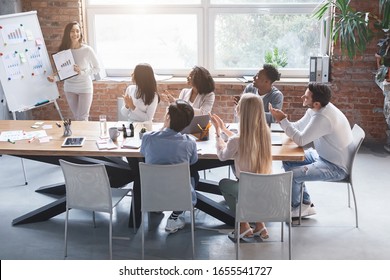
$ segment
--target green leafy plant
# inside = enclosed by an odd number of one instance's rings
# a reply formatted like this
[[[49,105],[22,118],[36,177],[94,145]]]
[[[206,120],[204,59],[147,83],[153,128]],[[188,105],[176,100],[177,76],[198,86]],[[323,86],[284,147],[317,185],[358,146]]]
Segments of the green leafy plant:
[[[265,63],[270,64],[271,64],[277,68],[282,67],[282,68],[287,66],[288,62],[287,63],[288,60],[285,52],[283,50],[281,53],[277,47],[274,47],[273,50],[270,50],[266,51],[265,56]]]
[[[373,20],[373,26],[378,30],[386,32],[390,27],[390,0],[379,0],[379,11],[378,15],[363,11],[357,11],[350,6],[351,0],[324,0],[324,1],[315,12],[313,16],[318,19],[327,21],[330,20],[329,24],[324,23],[324,35],[329,30],[330,37],[334,43],[339,42],[343,54],[347,54],[350,59],[352,59],[359,53],[363,53],[366,49],[368,44],[373,37],[374,31],[370,26],[369,21]]]

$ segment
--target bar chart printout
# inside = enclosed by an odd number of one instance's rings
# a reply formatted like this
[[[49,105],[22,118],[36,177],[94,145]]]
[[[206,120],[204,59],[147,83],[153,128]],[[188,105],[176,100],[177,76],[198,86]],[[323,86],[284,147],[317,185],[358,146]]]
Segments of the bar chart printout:
[[[24,29],[23,25],[13,24],[8,25],[2,26],[1,31],[2,36],[5,44],[18,44],[26,41],[27,39],[26,33]]]
[[[43,56],[42,51],[40,47],[36,47],[34,48],[26,49],[26,53],[25,51],[31,69],[31,73],[35,75],[41,75],[45,73],[45,69],[43,61]]]
[[[61,51],[52,55],[53,56],[53,60],[57,70],[59,79],[64,80],[77,75],[77,72],[74,71],[74,66],[75,64],[74,59],[72,53],[70,49],[62,51]]]

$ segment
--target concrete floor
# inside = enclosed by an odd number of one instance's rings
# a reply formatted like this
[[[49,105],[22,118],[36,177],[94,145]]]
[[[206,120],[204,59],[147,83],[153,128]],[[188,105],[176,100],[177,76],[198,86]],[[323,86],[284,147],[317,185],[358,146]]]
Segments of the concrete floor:
[[[317,210],[318,214],[304,220],[302,225],[293,227],[292,232],[293,260],[390,260],[390,221],[388,207],[390,200],[390,154],[385,152],[380,145],[363,145],[355,161],[354,178],[359,214],[359,228],[355,228],[354,209],[347,207],[347,191],[345,185],[319,182],[309,183],[308,188]],[[60,167],[24,160],[29,185],[25,185],[20,158],[5,155],[0,157],[0,260],[63,260],[64,228],[64,213],[44,222],[12,226],[11,221],[17,217],[54,200],[55,197],[34,192],[39,187],[64,181]],[[92,227],[92,214],[79,210],[71,210],[70,217],[68,259],[83,260],[108,260],[108,217],[104,214],[97,214],[97,228]],[[161,214],[151,214],[151,226],[146,235],[146,259],[159,260],[159,259],[182,260],[191,259],[191,235],[188,213],[186,217],[187,224],[184,229],[174,234],[168,235],[164,229],[169,212]],[[197,260],[235,260],[235,244],[227,238],[227,234],[232,228],[196,209],[196,220],[195,243]],[[114,218],[113,235],[113,258],[117,260],[141,259],[141,230],[134,234],[132,229],[127,227],[130,204],[130,198],[125,198],[117,208]],[[270,240],[263,242],[251,239],[241,244],[241,259],[254,259],[277,260],[288,259],[288,242],[280,243],[280,224],[271,223],[267,224],[270,234]],[[226,167],[205,172],[208,179],[218,180],[228,175]],[[275,162],[274,167],[276,171],[280,168],[280,162]]]

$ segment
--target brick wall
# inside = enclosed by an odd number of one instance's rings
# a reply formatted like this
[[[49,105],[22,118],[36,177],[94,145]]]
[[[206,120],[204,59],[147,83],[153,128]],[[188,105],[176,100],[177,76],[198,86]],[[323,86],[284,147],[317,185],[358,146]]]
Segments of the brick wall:
[[[334,53],[331,59],[331,85],[334,92],[333,103],[345,113],[351,124],[358,123],[366,132],[366,140],[384,142],[386,136],[385,132],[387,128],[382,112],[375,112],[383,107],[383,94],[374,82],[374,74],[376,70],[375,52],[377,39],[374,39],[364,55],[356,57],[353,62],[341,55],[337,45],[335,46]],[[50,1],[34,0],[23,0],[23,11],[37,10],[40,23],[49,54],[55,52],[60,43],[64,26],[70,21],[76,20],[82,22],[82,15],[83,1],[77,0],[54,0]],[[121,82],[94,82],[94,98],[91,110],[91,120],[97,120],[99,114],[103,113],[107,114],[109,120],[116,120],[117,112],[117,97],[121,96],[128,84]],[[245,84],[217,84],[216,91],[216,99],[213,110],[227,121],[231,121],[233,117],[233,96],[241,93]],[[305,110],[302,106],[301,97],[305,91],[306,85],[277,84],[278,88],[285,94],[284,110],[292,121],[301,117]],[[55,119],[59,118],[54,106],[45,106],[33,111],[34,119]],[[378,12],[378,1],[352,0],[352,4],[364,10]],[[61,95],[58,103],[65,118],[71,116],[65,99],[62,93],[62,83],[58,83]],[[167,89],[177,94],[186,84],[158,84],[159,92]],[[160,121],[165,111],[165,104],[160,103],[155,118]]]

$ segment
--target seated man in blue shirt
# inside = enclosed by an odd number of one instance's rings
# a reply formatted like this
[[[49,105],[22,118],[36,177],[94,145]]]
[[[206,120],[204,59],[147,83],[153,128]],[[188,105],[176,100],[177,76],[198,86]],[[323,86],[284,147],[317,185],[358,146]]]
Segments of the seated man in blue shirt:
[[[141,153],[145,158],[145,162],[148,164],[175,164],[185,162],[187,162],[191,165],[198,161],[196,142],[187,135],[179,132],[189,125],[194,116],[194,109],[185,101],[179,99],[170,105],[165,116],[164,125],[163,129],[160,131],[154,131],[149,133],[145,133],[142,138]],[[181,211],[174,211],[167,220],[166,231],[173,233],[180,229],[184,228],[185,222],[184,218],[180,216],[183,212]],[[195,181],[194,179],[195,175],[191,175],[192,191],[192,200],[194,206],[196,204]]]

